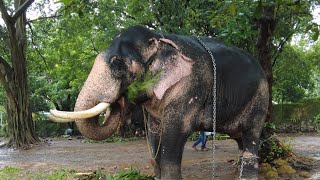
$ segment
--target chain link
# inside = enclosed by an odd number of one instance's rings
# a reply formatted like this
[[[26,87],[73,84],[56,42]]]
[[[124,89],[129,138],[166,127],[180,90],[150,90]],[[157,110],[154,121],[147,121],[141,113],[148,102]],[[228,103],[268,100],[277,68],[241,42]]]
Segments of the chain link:
[[[240,167],[239,180],[243,179],[242,178],[243,171],[244,165],[244,161],[242,156],[240,159],[241,163]]]
[[[216,73],[217,75],[216,68],[216,63],[213,55],[212,52],[205,43],[201,40],[199,36],[197,36],[197,38],[199,42],[209,54],[211,58],[213,69],[213,85],[212,90],[213,100],[212,115],[213,127],[212,132],[213,136],[212,145],[212,154],[213,158],[212,165],[212,180],[214,179],[215,175],[215,157],[216,143],[215,145],[216,137],[216,90]]]
[[[259,157],[255,155],[252,156],[246,157],[241,156],[243,157],[240,158],[241,162],[240,169],[239,180],[243,179],[242,178],[243,173],[244,165],[249,165],[247,164],[252,165],[254,165]]]

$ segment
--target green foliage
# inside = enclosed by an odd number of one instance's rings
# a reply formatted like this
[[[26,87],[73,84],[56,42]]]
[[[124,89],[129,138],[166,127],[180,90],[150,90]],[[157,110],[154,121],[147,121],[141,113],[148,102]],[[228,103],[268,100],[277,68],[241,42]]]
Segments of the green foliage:
[[[141,175],[140,171],[136,169],[132,168],[128,169],[130,170],[120,172],[113,175],[106,176],[104,177],[108,180],[153,180],[154,178],[153,176]]]
[[[198,139],[199,137],[199,132],[195,132],[191,134],[188,138],[188,140],[194,141]]]
[[[301,103],[291,104],[293,103],[287,104],[281,104],[273,105],[273,117],[272,117],[274,125],[278,125],[282,123],[292,124],[293,123],[300,123],[301,121],[305,121],[305,122],[313,120],[320,112],[320,104],[319,100],[314,100],[310,99],[312,100],[305,100],[305,101]]]
[[[7,124],[0,126],[0,137],[8,137],[8,128]]]
[[[140,139],[137,137],[133,137],[125,138],[118,136],[115,135],[111,136],[104,140],[100,141],[97,141],[88,139],[87,138],[85,142],[88,143],[108,143],[121,142],[125,142],[134,141]]]
[[[267,122],[264,126],[266,128],[271,130],[275,130],[276,129],[276,125],[275,124],[271,122]]]
[[[292,154],[292,147],[289,142],[288,144],[282,143],[280,142],[275,135],[273,135],[268,138],[262,139],[260,140],[259,151],[259,157],[263,158],[260,161],[270,163],[278,159],[284,159],[290,157]]]
[[[315,123],[317,133],[319,133],[320,135],[320,112],[314,119],[314,125]]]
[[[4,107],[6,100],[6,96],[5,91],[2,85],[0,83],[0,112],[4,112],[6,110],[2,107]]]
[[[128,142],[129,140],[130,139],[126,138],[115,136],[110,136],[112,137],[108,137],[105,141],[104,139],[103,142],[111,143],[116,142]]]
[[[131,102],[135,101],[134,100],[138,95],[139,94],[145,92],[151,88],[158,82],[160,74],[160,71],[154,75],[151,74],[151,72],[148,72],[144,75],[138,75],[137,79],[128,86],[127,91],[127,96],[129,101]]]
[[[19,169],[14,167],[7,166],[5,167],[4,168],[0,170],[1,173],[14,173],[19,172]]]
[[[51,173],[50,174],[47,178],[46,176],[46,179],[51,180],[57,180],[70,179],[68,178],[75,176],[73,175],[75,172],[75,170],[69,170],[64,169],[60,170],[57,170]]]
[[[306,47],[304,51],[305,53],[305,58],[309,60],[310,61],[312,66],[313,66],[312,73],[309,73],[313,75],[314,83],[315,88],[312,94],[315,97],[320,97],[320,63],[319,59],[320,55],[320,41],[316,42],[311,48],[309,43],[305,45]],[[306,49],[309,47],[310,47],[310,49]],[[308,43],[307,41],[306,43]]]
[[[60,133],[59,134],[60,129],[58,124],[47,120],[43,121],[39,120],[37,121],[35,121],[35,128],[37,136],[42,137],[54,137],[59,135]]]
[[[218,140],[225,140],[230,138],[231,137],[226,134],[216,133],[215,139]],[[188,138],[189,141],[194,141],[198,139],[199,137],[199,132],[195,132],[191,134]],[[209,139],[207,140],[212,140],[213,138],[213,136],[209,135],[211,136],[207,136],[205,137]]]
[[[25,172],[20,169],[13,167],[5,167],[2,169],[0,169],[0,179],[5,180],[17,179],[21,179],[22,176],[24,180],[25,179],[33,179],[40,180],[44,179],[49,180],[60,180],[75,179],[90,180],[94,179],[119,180],[152,180],[153,178],[152,176],[144,175],[141,174],[139,170],[132,168],[128,170],[119,172],[112,175],[107,175],[99,169],[94,172],[93,174],[85,176],[80,177],[77,175],[75,170],[69,169],[64,169],[56,170],[52,172],[49,173],[45,172]]]
[[[5,180],[9,180],[14,179],[15,176],[18,179],[19,176],[18,176],[20,172],[20,169],[14,167],[6,166],[4,168],[0,169],[0,179]]]
[[[310,59],[306,58],[302,49],[298,47],[290,46],[286,46],[283,52],[282,52],[273,68],[274,81],[273,84],[273,99],[277,102],[298,102],[312,94],[314,87],[314,81],[312,72],[314,68]]]
[[[62,169],[60,170],[56,170],[50,173],[44,172],[25,172],[20,169],[13,167],[4,167],[6,168],[0,169],[0,179],[4,180],[19,179],[29,179],[40,180],[44,179],[49,180],[62,180],[73,179],[76,177],[75,172],[77,171],[73,170]]]
[[[31,22],[32,32],[30,36],[32,46],[28,46],[28,58],[33,60],[29,62],[29,77],[32,101],[34,111],[48,109],[51,105],[47,102],[52,102],[58,109],[67,110],[73,110],[75,99],[92,65],[94,57],[102,50],[107,48],[114,36],[123,28],[133,25],[142,24],[164,32],[183,34],[195,34],[215,36],[224,40],[225,42],[239,46],[254,54],[257,30],[254,26],[255,20],[261,16],[264,7],[271,4],[266,1],[228,1],[224,2],[215,0],[198,2],[185,0],[160,2],[160,1],[135,0],[131,1],[122,0],[118,1],[109,0],[105,1],[100,0],[87,2],[80,0],[60,0],[61,6],[56,13],[61,16]],[[276,5],[275,13],[279,21],[275,35],[274,41],[277,46],[293,31],[287,32],[290,28],[295,32],[315,32],[316,24],[308,24],[311,18],[310,13],[310,7],[314,1],[292,3],[284,1],[275,1]],[[49,16],[42,9],[43,16]],[[287,83],[282,85],[288,87]],[[303,94],[301,90],[299,97]]]

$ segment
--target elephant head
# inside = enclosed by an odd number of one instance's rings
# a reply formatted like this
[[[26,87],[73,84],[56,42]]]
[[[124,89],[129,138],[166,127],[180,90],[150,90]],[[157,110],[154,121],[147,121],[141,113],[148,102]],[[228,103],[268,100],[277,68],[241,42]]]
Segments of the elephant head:
[[[78,96],[74,110],[76,112],[64,112],[51,110],[51,119],[58,121],[64,121],[75,120],[76,124],[83,135],[91,139],[100,140],[104,139],[111,135],[117,128],[121,120],[120,114],[121,110],[124,106],[128,86],[139,78],[143,77],[148,71],[152,75],[158,75],[157,82],[144,92],[139,93],[139,96],[143,96],[147,99],[156,98],[161,101],[168,90],[183,78],[191,74],[192,68],[194,61],[188,57],[184,55],[179,46],[170,40],[166,39],[162,35],[140,26],[135,26],[127,29],[116,36],[108,49],[100,53],[96,58],[91,71],[81,91]],[[111,112],[107,114],[103,123],[99,123],[99,115],[111,107]]]

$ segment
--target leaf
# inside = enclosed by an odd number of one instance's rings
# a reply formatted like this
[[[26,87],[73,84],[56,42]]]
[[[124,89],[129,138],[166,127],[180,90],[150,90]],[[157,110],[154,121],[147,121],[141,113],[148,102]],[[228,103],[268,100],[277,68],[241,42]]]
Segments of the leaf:
[[[318,30],[313,34],[312,39],[315,41],[317,41],[319,36],[319,30]]]
[[[259,1],[258,5],[255,10],[254,15],[256,18],[262,17],[261,16],[263,12],[263,8],[262,3],[263,2]]]
[[[306,27],[305,32],[306,33],[310,30],[312,29],[313,25],[314,24],[311,24]]]
[[[63,3],[65,5],[69,5],[72,1],[73,0],[60,0],[59,2]]]
[[[229,11],[230,9],[230,14],[233,16],[237,15],[236,14],[237,8],[235,4],[233,3],[231,3],[229,9],[230,7]]]

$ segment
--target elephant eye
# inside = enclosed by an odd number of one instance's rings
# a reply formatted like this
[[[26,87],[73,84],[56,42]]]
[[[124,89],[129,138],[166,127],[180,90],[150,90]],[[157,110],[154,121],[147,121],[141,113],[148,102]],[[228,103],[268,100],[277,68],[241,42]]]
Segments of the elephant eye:
[[[125,60],[120,57],[112,57],[110,61],[110,67],[111,71],[115,78],[122,78],[126,73],[128,69],[128,67]]]

